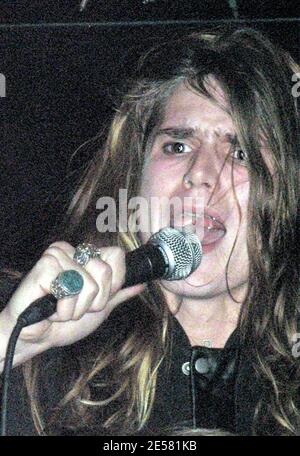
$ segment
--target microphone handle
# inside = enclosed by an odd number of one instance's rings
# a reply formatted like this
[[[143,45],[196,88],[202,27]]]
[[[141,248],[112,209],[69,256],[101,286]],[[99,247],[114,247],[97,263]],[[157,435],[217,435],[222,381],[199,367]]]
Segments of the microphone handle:
[[[127,253],[125,258],[126,268],[125,281],[122,288],[124,288],[137,284],[151,281],[152,280],[163,277],[167,271],[167,266],[165,258],[162,252],[158,246],[148,243],[131,252]],[[22,321],[23,327],[25,327],[39,322],[48,318],[55,313],[56,310],[57,300],[51,293],[36,300],[20,314],[18,321]]]
[[[123,288],[137,284],[151,281],[155,279],[163,277],[166,273],[168,269],[164,254],[163,254],[161,249],[155,244],[148,243],[131,252],[127,253],[125,258],[126,266],[125,282],[124,283]]]

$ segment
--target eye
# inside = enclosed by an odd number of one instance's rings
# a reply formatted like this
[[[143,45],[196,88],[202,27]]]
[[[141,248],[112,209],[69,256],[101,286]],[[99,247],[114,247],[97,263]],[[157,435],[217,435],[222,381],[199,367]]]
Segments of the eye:
[[[163,148],[163,152],[166,154],[170,155],[172,154],[176,155],[185,154],[189,152],[191,152],[192,148],[189,146],[183,143],[177,142],[173,142],[175,143],[169,143],[164,145]]]
[[[236,160],[241,164],[245,166],[248,165],[248,155],[245,151],[240,148],[236,148],[232,153],[232,158]]]

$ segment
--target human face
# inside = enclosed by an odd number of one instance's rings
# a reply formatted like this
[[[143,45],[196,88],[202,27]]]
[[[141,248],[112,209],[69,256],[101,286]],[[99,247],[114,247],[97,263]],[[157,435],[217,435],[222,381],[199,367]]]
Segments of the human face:
[[[236,134],[232,119],[223,107],[226,103],[223,93],[215,83],[211,88],[218,104],[181,84],[168,100],[162,122],[159,126],[151,148],[145,161],[140,191],[140,195],[150,201],[151,197],[167,197],[171,199],[175,197],[182,199],[191,198],[196,205],[202,204],[202,217],[196,220],[196,232],[204,244],[203,250],[204,254],[201,264],[187,279],[178,281],[162,281],[163,287],[179,296],[187,296],[196,298],[213,297],[227,292],[225,271],[228,260],[235,242],[235,247],[229,262],[228,277],[229,286],[232,291],[246,285],[248,273],[248,258],[246,244],[246,224],[249,187],[247,157],[236,143]],[[151,211],[151,225],[156,231],[161,228],[161,208],[155,212]],[[184,224],[195,223],[194,207],[184,208],[185,212],[190,213],[184,220]],[[218,229],[213,237],[207,231],[208,226]],[[143,242],[147,241],[151,233],[142,233]],[[183,178],[187,174],[192,183],[186,183]],[[175,214],[169,223],[170,226],[179,214]],[[214,216],[221,224],[211,221]]]

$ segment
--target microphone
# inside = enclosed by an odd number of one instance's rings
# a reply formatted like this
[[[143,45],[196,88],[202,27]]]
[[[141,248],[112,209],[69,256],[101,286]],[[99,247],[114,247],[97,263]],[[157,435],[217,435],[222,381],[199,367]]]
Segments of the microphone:
[[[126,270],[124,287],[146,282],[160,278],[167,280],[179,280],[188,277],[200,264],[202,257],[202,246],[197,236],[191,232],[182,232],[174,228],[167,227],[152,235],[149,240],[148,243],[131,252],[126,255]]]
[[[147,243],[135,250],[126,254],[125,260],[126,268],[125,281],[122,288],[128,287],[137,284],[151,281],[159,278],[167,280],[180,280],[186,278],[199,266],[202,259],[202,248],[201,243],[196,235],[191,232],[183,232],[171,227],[167,227],[152,235]],[[41,321],[51,316],[56,310],[57,300],[51,293],[36,300],[26,309],[19,316],[18,320],[25,327]]]

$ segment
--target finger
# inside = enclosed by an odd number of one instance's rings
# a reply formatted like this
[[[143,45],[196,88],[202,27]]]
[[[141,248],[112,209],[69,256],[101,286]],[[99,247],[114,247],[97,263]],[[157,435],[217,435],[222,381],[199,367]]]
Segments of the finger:
[[[51,284],[56,277],[64,270],[64,266],[62,263],[61,258],[57,258],[47,251],[46,251],[27,276],[23,280],[21,285],[14,295],[13,300],[14,302],[21,301],[22,296],[22,303],[28,305],[37,299],[51,293]],[[58,301],[56,311],[53,316],[52,321],[67,321],[73,314],[76,301],[76,296],[72,296]],[[32,290],[34,289],[35,291],[34,296]]]
[[[121,303],[133,298],[134,297],[140,294],[145,290],[146,286],[146,284],[139,284],[121,290],[114,295],[109,301],[107,305],[111,312],[115,307]]]
[[[50,286],[52,282],[62,270],[62,269],[57,259],[50,255],[46,254],[41,257],[32,269],[23,279],[20,285],[14,293],[10,301],[9,309],[12,317],[14,318],[19,316],[22,311],[32,303],[38,299],[50,293]]]
[[[65,322],[73,319],[73,317],[77,304],[78,299],[78,295],[74,296],[68,296],[57,301],[56,310],[56,311],[49,319],[50,321],[55,322]]]
[[[118,291],[119,291],[124,282],[126,266],[125,263],[125,253],[120,247],[109,247],[101,249],[101,259],[90,259],[85,268],[99,285],[99,292],[95,298],[89,310],[92,312],[104,310],[108,300]]]
[[[101,249],[101,260],[110,266],[112,272],[111,285],[111,294],[117,293],[116,291],[120,290],[125,280],[126,267],[125,256],[125,252],[119,247],[115,246]],[[90,262],[89,261],[86,268],[88,268]]]
[[[76,304],[73,315],[72,320],[79,320],[87,312],[88,312],[97,297],[98,296],[102,296],[103,289],[99,287],[99,284],[89,276],[87,276],[85,285],[78,296],[78,300]],[[103,309],[101,304],[101,306],[99,310]],[[109,289],[109,285],[105,287]],[[103,307],[106,303],[106,300],[103,305]],[[109,294],[109,290],[108,292],[107,294]]]
[[[75,252],[75,248],[70,244],[64,241],[56,241],[49,246],[46,251],[51,251],[52,247],[53,248],[63,252],[72,260]]]
[[[100,260],[100,265],[97,265],[96,270],[98,279],[95,280],[87,270],[83,268],[77,263],[73,261],[72,250],[71,248],[67,254],[58,244],[53,244],[46,250],[47,254],[53,255],[57,260],[63,270],[68,270],[73,269],[80,273],[84,281],[83,287],[76,299],[76,306],[73,305],[75,301],[70,301],[71,297],[67,297],[58,301],[57,312],[59,320],[65,321],[69,319],[79,320],[85,312],[87,312],[93,303],[98,294],[98,299],[95,307],[100,310],[105,305],[109,295],[110,283],[109,277],[105,273],[103,277],[103,271],[110,267]],[[90,267],[90,269],[95,270],[95,265]],[[104,291],[103,295],[101,294],[100,290]],[[104,296],[106,302],[103,302],[103,296]],[[94,262],[95,260],[90,260]]]
[[[80,266],[74,263],[71,256],[72,252],[72,247],[66,243],[61,242],[59,243],[55,243],[48,247],[48,249],[44,252],[43,257],[48,256],[54,258],[57,262],[59,266],[59,272],[70,270],[76,270],[82,276],[84,283],[83,288],[89,287],[89,282],[87,278],[87,275]],[[77,305],[81,300],[80,294],[73,296],[67,296],[57,301],[56,311],[54,315],[51,317],[51,321],[60,321],[64,322],[72,319]],[[51,282],[58,276],[58,272],[55,277],[50,281],[48,285],[48,289],[50,293]],[[67,252],[62,249],[67,249]]]
[[[101,260],[95,259],[91,259],[88,264],[88,271],[91,276],[98,285],[98,291],[93,300],[88,310],[93,312],[97,312],[103,310],[106,305],[109,298],[111,294],[111,288],[113,272],[110,265]]]

